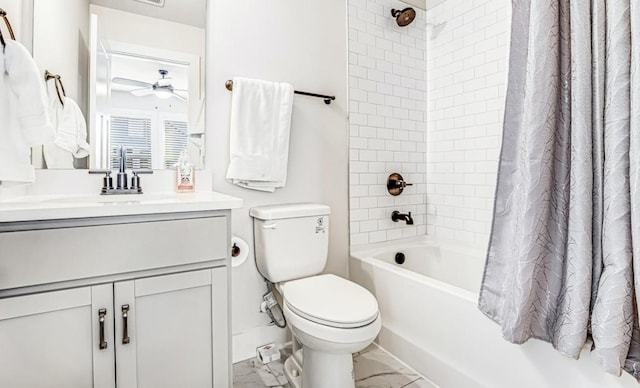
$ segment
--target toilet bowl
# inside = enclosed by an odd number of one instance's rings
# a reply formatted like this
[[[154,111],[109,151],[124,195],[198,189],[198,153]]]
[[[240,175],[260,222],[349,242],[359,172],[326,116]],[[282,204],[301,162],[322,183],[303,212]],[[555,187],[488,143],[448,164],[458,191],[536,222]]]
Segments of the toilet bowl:
[[[294,352],[285,362],[285,374],[291,384],[296,388],[355,388],[352,354],[370,345],[381,330],[381,320],[376,299],[370,292],[358,284],[331,274],[320,274],[325,267],[328,253],[329,207],[321,204],[293,204],[251,208],[250,213],[254,220],[256,263],[261,274],[275,285],[283,296],[283,312],[294,338]],[[299,352],[296,345],[299,341],[303,348]]]
[[[332,388],[339,387],[349,388],[354,387],[352,353],[360,351],[372,343],[380,330],[381,324],[377,303],[373,295],[359,285],[331,274],[325,274],[288,282],[280,287],[284,301],[284,314],[294,336],[303,346],[302,363],[302,371],[292,371],[300,367],[299,363],[285,363],[285,374],[294,387]],[[301,378],[295,375],[300,374]]]

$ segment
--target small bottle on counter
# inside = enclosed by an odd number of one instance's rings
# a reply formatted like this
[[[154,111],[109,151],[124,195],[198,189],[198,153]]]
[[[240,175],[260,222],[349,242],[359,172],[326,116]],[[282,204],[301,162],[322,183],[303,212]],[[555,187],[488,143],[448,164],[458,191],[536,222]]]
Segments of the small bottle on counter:
[[[193,164],[189,162],[186,151],[182,151],[177,163],[176,168],[176,177],[177,183],[176,192],[191,192],[195,191],[195,170]]]

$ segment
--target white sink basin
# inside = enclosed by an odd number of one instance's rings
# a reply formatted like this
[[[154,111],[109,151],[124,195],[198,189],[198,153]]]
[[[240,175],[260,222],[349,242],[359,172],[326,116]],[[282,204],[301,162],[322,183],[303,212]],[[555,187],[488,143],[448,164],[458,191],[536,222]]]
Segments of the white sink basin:
[[[92,194],[25,196],[0,201],[0,223],[26,221],[113,216],[124,216],[148,214],[208,211],[233,209],[243,207],[241,199],[214,192],[177,193],[173,192],[156,192],[154,193],[108,195]]]
[[[43,202],[66,204],[82,203],[83,204],[101,204],[124,203],[137,203],[163,201],[164,200],[175,199],[177,195],[168,193],[152,193],[148,194],[128,194],[106,195],[65,196],[47,199],[42,201]]]

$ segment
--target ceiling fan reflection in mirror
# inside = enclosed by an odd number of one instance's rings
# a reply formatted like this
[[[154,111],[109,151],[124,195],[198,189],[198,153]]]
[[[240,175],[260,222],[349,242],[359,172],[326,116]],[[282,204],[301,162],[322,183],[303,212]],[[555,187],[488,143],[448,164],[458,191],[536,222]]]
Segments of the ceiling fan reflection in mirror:
[[[126,78],[116,77],[112,78],[112,83],[118,85],[133,87],[136,87],[128,91],[135,96],[147,96],[152,94],[159,98],[167,99],[168,98],[174,97],[182,101],[186,101],[188,100],[177,92],[185,92],[188,90],[182,89],[176,89],[172,86],[171,79],[168,75],[168,70],[160,69],[158,71],[161,77],[153,84],[147,82]]]

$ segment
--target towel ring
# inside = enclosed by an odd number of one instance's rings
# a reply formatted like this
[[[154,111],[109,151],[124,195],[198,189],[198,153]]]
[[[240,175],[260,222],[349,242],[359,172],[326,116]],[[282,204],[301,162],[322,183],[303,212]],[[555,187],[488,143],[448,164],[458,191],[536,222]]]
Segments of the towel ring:
[[[9,33],[10,38],[15,41],[15,35],[11,25],[8,19],[6,11],[3,10],[5,9],[0,8],[0,16],[4,21]],[[0,43],[2,44],[3,50],[6,46],[6,43],[3,35],[1,29],[0,30]]]
[[[61,76],[57,74],[52,73],[47,70],[45,70],[44,77],[46,82],[52,79],[54,79],[54,83],[57,96],[61,104],[64,106],[64,98],[66,97],[66,93],[63,84],[61,80]]]

